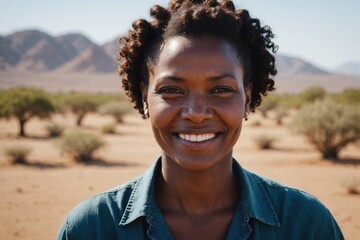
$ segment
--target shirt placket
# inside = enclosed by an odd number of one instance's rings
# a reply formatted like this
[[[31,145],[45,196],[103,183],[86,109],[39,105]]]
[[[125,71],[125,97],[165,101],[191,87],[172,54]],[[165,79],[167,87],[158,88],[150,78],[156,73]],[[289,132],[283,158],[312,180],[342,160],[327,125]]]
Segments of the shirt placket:
[[[149,225],[149,227],[147,231],[147,235],[149,239],[156,240],[171,240],[173,239],[166,223],[159,209],[155,206],[151,208],[150,212],[147,218],[147,221]]]

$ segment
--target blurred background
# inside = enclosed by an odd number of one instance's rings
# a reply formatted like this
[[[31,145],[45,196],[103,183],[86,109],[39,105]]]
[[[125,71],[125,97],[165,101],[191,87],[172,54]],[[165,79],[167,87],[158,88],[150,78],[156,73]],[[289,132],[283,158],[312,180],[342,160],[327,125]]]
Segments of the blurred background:
[[[149,8],[155,4],[166,6],[168,1],[164,0],[113,1],[72,1],[66,0],[8,1],[0,0],[0,239],[45,239],[54,238],[59,227],[68,212],[78,203],[85,198],[121,184],[145,171],[159,155],[160,150],[152,137],[150,124],[134,111],[121,90],[116,61],[119,37],[130,29],[131,23],[138,18],[149,18]],[[280,47],[275,56],[279,73],[276,77],[276,91],[265,98],[263,103],[244,125],[241,138],[234,149],[234,155],[244,167],[257,173],[308,192],[320,199],[333,213],[344,233],[346,239],[354,239],[360,235],[360,171],[360,30],[360,3],[354,0],[336,1],[264,1],[235,0],[236,7],[248,9],[253,17],[259,18],[262,24],[270,26],[275,34],[275,42]]]

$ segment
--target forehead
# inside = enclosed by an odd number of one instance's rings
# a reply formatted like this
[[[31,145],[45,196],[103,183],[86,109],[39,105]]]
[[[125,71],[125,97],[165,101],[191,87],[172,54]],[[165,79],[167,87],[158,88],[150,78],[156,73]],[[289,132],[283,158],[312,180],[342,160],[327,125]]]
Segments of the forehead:
[[[240,66],[239,58],[235,49],[231,44],[224,40],[213,37],[191,37],[177,36],[169,39],[164,43],[161,46],[155,56],[155,67],[176,67],[187,66],[188,68],[193,68],[197,69],[213,67],[215,68],[225,68],[231,64],[231,68],[235,65]]]
[[[214,37],[206,36],[198,37],[186,36],[175,36],[165,41],[160,48],[157,55],[160,60],[160,57],[165,58],[169,60],[174,57],[180,57],[189,54],[193,55],[197,54],[202,55],[217,55],[219,54],[225,57],[231,58],[236,57],[236,52],[232,45],[225,40],[219,39]]]

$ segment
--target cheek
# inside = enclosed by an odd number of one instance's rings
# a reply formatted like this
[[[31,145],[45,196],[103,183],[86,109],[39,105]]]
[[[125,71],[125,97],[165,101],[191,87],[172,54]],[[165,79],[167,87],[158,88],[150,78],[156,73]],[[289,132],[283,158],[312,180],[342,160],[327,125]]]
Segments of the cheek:
[[[241,99],[236,98],[232,100],[234,101],[230,101],[225,104],[218,105],[216,108],[217,113],[227,126],[234,129],[241,127],[245,110],[244,104],[241,100]]]
[[[150,98],[148,103],[149,105],[149,111],[150,119],[152,123],[153,127],[154,127],[160,130],[168,127],[171,122],[174,118],[175,117],[178,110],[173,106],[169,104],[162,99],[160,98],[153,97],[151,98]]]

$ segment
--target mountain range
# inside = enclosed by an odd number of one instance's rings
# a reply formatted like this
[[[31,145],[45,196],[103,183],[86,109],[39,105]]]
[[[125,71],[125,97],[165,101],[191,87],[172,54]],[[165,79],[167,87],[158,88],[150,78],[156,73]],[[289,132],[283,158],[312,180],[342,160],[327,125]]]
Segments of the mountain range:
[[[0,36],[0,80],[2,85],[5,86],[5,81],[10,81],[14,74],[22,73],[31,74],[45,73],[54,76],[59,76],[62,74],[92,74],[115,75],[117,68],[117,53],[120,46],[117,38],[103,45],[97,45],[85,36],[77,33],[53,36],[38,30],[26,30],[17,32],[4,36]],[[299,84],[306,85],[321,85],[331,89],[330,82],[343,84],[342,88],[355,86],[360,88],[360,79],[356,75],[360,76],[359,70],[360,64],[356,63],[346,64],[332,72],[327,71],[299,58],[276,54],[276,64],[279,74],[277,78],[286,85],[296,91],[301,88]],[[22,79],[21,75],[17,75],[16,79]],[[339,87],[332,87],[336,90]]]
[[[53,37],[46,33],[36,30],[28,30],[18,32],[5,36],[0,36],[0,70],[9,69],[14,69],[34,71],[50,71],[81,72],[109,72],[116,71],[116,57],[119,44],[117,39],[100,46],[94,43],[85,36],[80,34],[69,34]],[[286,56],[277,55],[277,65],[280,72],[287,74],[317,74],[315,75],[327,74],[327,72],[307,62],[300,59]]]
[[[111,72],[116,71],[116,64],[115,57],[111,55],[111,51],[117,48],[114,42],[100,46],[94,43],[82,34],[69,34],[53,37],[46,33],[36,30],[28,30],[26,31],[16,32],[7,36],[0,36],[0,70],[13,69],[44,72],[49,71],[82,72]]]

